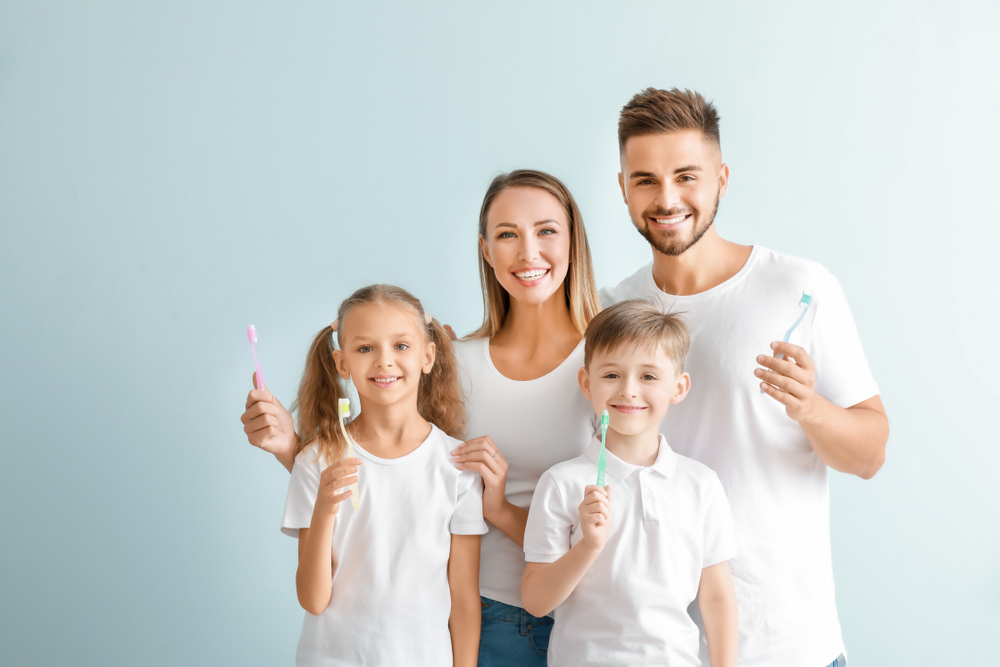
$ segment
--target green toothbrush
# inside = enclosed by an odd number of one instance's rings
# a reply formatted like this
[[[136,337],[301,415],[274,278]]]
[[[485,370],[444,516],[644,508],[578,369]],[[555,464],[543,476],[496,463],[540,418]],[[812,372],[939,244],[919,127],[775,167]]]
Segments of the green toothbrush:
[[[605,470],[606,462],[605,445],[606,435],[609,423],[609,414],[606,409],[601,416],[601,449],[598,464],[598,472],[597,485],[601,487],[605,487]]]

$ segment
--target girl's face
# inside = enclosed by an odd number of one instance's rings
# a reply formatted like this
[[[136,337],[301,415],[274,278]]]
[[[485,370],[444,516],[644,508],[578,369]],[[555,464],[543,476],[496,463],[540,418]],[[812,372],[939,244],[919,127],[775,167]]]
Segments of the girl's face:
[[[569,268],[570,246],[570,224],[565,209],[553,195],[541,189],[529,187],[507,188],[497,196],[488,212],[486,235],[479,240],[485,260],[492,267],[501,286],[509,293],[512,300],[535,305],[543,303],[561,289]]]
[[[422,374],[430,372],[435,360],[435,345],[428,340],[415,312],[408,306],[382,303],[368,303],[351,308],[340,322],[341,349],[333,352],[337,370],[344,379],[352,379],[361,399],[389,406],[412,396],[414,401]]]

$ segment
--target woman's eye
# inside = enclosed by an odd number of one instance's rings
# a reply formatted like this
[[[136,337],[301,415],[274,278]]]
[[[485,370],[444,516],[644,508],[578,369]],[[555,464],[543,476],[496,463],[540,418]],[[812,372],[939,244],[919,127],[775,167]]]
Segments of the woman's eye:
[[[497,238],[500,239],[510,238],[514,238],[515,236],[513,232],[505,231],[507,232],[502,232],[497,235]]]
[[[556,233],[556,230],[549,228],[545,228],[539,231],[539,235],[551,235]]]

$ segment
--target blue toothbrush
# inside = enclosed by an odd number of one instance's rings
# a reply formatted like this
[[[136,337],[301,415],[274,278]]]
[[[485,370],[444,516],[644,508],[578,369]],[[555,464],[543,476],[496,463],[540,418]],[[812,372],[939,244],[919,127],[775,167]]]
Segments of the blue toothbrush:
[[[605,472],[606,460],[605,447],[606,435],[609,423],[609,414],[606,409],[601,416],[601,449],[598,464],[598,472],[597,485],[601,487],[605,487]]]
[[[804,291],[798,305],[800,309],[800,314],[793,324],[787,331],[783,339],[783,342],[788,343],[793,332],[802,321],[810,306],[811,302],[811,296],[808,291]],[[776,356],[777,359],[783,359],[784,355],[779,352]],[[759,393],[763,394],[766,392],[762,388]]]

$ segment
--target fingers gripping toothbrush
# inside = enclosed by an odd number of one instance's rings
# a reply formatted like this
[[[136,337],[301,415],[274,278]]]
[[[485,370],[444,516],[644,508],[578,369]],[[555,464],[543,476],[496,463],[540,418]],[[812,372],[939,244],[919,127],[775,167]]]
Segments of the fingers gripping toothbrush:
[[[345,419],[350,415],[350,400],[346,398],[342,398],[338,400],[338,412],[340,428],[347,444],[346,458],[354,458],[354,445],[353,440],[347,435],[345,424]],[[350,498],[352,506],[356,512],[359,508],[359,490],[356,482],[350,485],[349,488],[352,492]]]
[[[605,486],[606,449],[605,445],[606,439],[606,435],[609,423],[609,414],[607,410],[602,412],[601,422],[601,449],[598,464],[598,470],[597,485],[601,487]]]
[[[255,344],[257,341],[257,334],[254,325],[250,324],[248,327],[247,333],[254,359],[256,374],[255,378],[256,382],[256,388],[261,389],[265,387],[264,380],[264,376],[255,351]]]
[[[798,317],[792,325],[787,331],[783,339],[783,342],[788,343],[791,335],[804,318],[811,304],[811,296],[808,291],[804,291],[798,304],[800,311]],[[779,352],[776,356],[777,359],[783,359],[784,355]],[[766,392],[762,388],[759,393],[763,394]]]

